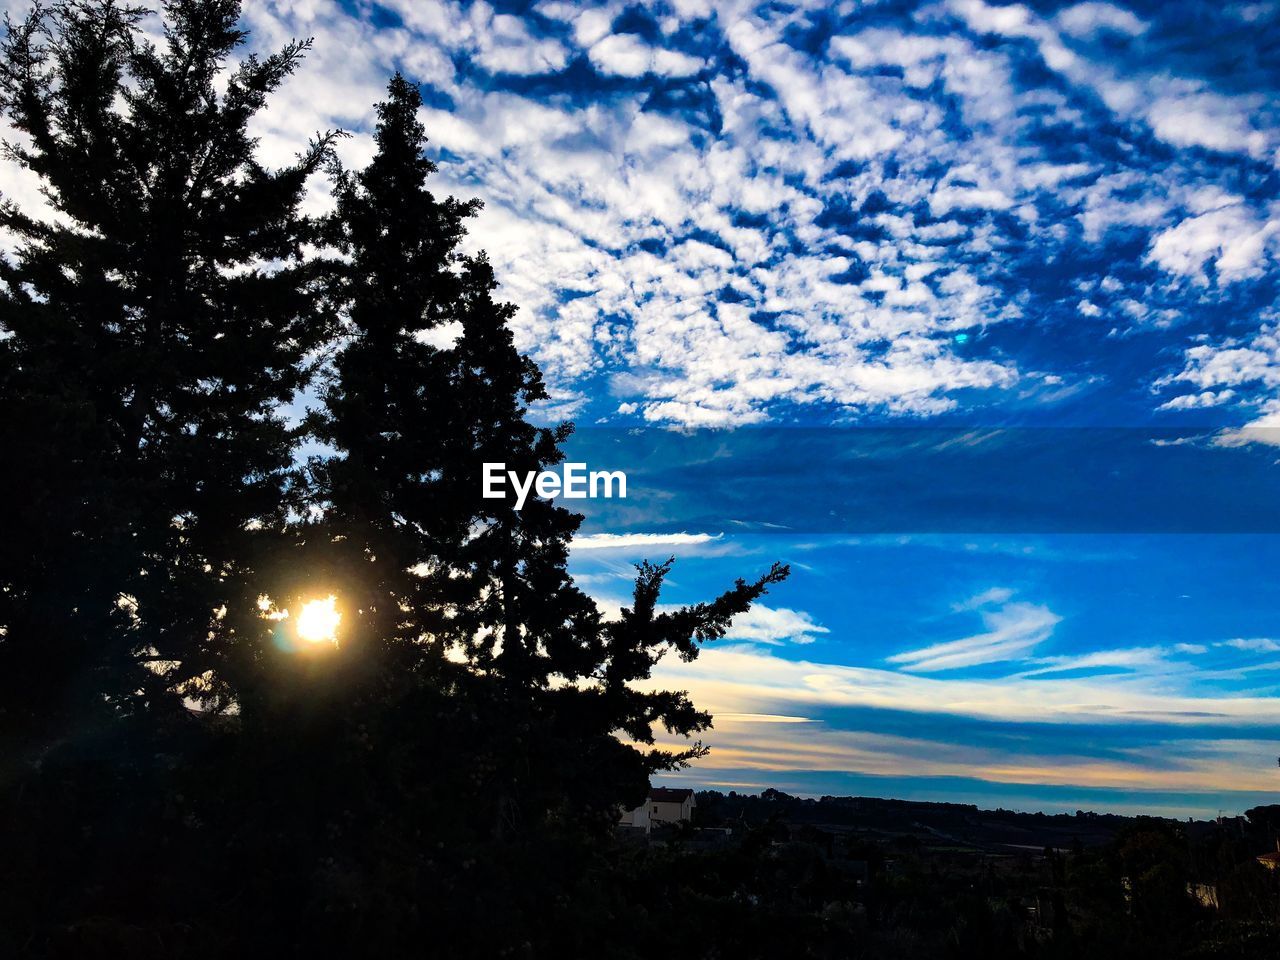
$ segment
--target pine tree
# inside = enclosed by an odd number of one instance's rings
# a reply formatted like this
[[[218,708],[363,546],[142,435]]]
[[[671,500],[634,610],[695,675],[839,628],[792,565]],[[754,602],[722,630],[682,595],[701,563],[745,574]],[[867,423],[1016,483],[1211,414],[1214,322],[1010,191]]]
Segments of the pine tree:
[[[667,649],[692,659],[700,643],[723,636],[730,620],[787,572],[776,566],[754,584],[741,583],[714,602],[663,614],[656,609],[658,592],[671,563],[640,568],[635,605],[619,623],[607,623],[567,572],[569,546],[582,518],[549,501],[531,497],[519,511],[513,501],[482,498],[481,465],[500,461],[516,472],[536,472],[559,464],[572,426],[538,427],[530,420],[530,407],[548,397],[538,367],[517,350],[510,324],[515,308],[495,301],[496,278],[486,258],[459,252],[467,220],[479,203],[436,199],[426,185],[431,174],[417,88],[397,74],[378,110],[375,157],[364,171],[338,175],[329,237],[345,257],[346,342],[336,359],[321,434],[338,455],[315,466],[326,516],[314,533],[331,557],[323,566],[345,572],[356,658],[380,662],[389,646],[400,650],[399,664],[461,660],[483,684],[479,709],[500,733],[470,749],[489,774],[476,790],[491,799],[494,834],[535,825],[554,811],[607,822],[617,804],[643,792],[649,773],[678,766],[701,754],[700,746],[674,752],[622,744],[615,733],[652,746],[655,724],[680,737],[704,730],[710,721],[680,693],[639,693],[635,688]],[[421,335],[444,328],[458,334],[452,347],[433,346]]]
[[[0,223],[19,243],[15,257],[0,264],[0,314],[7,337],[0,343],[0,443],[10,456],[1,492],[17,517],[0,550],[0,696],[8,724],[56,728],[87,712],[178,708],[191,680],[230,675],[227,611],[252,600],[246,573],[256,552],[284,529],[294,437],[279,411],[309,377],[305,356],[326,337],[326,309],[315,272],[299,257],[307,226],[297,212],[306,181],[328,157],[331,136],[321,136],[293,163],[277,171],[263,168],[247,124],[303,57],[307,44],[294,42],[272,57],[243,57],[218,94],[218,77],[244,39],[235,0],[170,0],[164,4],[165,38],[157,46],[141,38],[144,11],[109,0],[73,0],[7,24],[0,78],[0,107],[22,137],[9,153],[40,180],[51,211],[29,211],[4,202]]]
[[[665,612],[657,600],[670,563],[640,566],[632,607],[608,622],[568,574],[569,547],[581,518],[546,500],[515,503],[482,498],[481,464],[499,460],[524,473],[558,465],[572,426],[537,427],[529,411],[547,395],[537,365],[519,353],[490,263],[460,250],[466,222],[479,205],[431,195],[418,90],[398,76],[379,110],[376,157],[362,172],[334,171],[337,209],[321,226],[297,214],[307,178],[331,160],[327,135],[284,170],[265,170],[245,126],[307,50],[299,43],[263,60],[245,56],[218,95],[216,75],[243,40],[230,0],[169,0],[162,46],[140,40],[141,12],[107,1],[66,3],[8,27],[0,106],[26,139],[14,155],[44,181],[56,218],[47,222],[6,203],[0,224],[20,239],[16,257],[0,264],[0,446],[14,453],[0,493],[21,506],[14,537],[0,538],[0,698],[7,726],[42,724],[44,735],[127,715],[148,732],[202,700],[199,735],[164,743],[120,737],[109,752],[72,740],[0,797],[0,856],[22,879],[0,898],[0,950],[8,929],[28,943],[87,915],[195,930],[203,952],[352,948],[398,956],[430,937],[452,955],[490,956],[581,940],[604,922],[574,905],[574,897],[620,898],[605,841],[619,805],[638,802],[652,772],[680,767],[704,749],[658,746],[657,736],[694,737],[711,723],[683,692],[638,690],[665,653],[691,659],[787,570],[779,566],[707,603]],[[283,612],[332,591],[344,616],[337,646],[302,652],[259,609],[260,593]],[[293,429],[278,410],[310,381],[310,358],[330,342],[337,311],[342,319],[317,418]],[[298,439],[311,428],[335,453],[294,470]],[[307,240],[336,247],[341,257],[303,257]],[[235,705],[231,722],[212,723],[213,712]]]
[[[377,106],[376,155],[367,168],[356,173],[338,169],[334,186],[336,208],[325,234],[345,259],[333,265],[339,274],[339,299],[346,305],[341,346],[323,394],[326,410],[317,432],[339,455],[312,464],[319,484],[314,493],[326,517],[317,538],[327,543],[328,564],[341,573],[350,622],[343,633],[347,654],[367,661],[389,656],[413,659],[429,645],[438,656],[442,646],[431,642],[445,627],[441,602],[425,600],[432,570],[438,570],[442,543],[465,535],[466,514],[445,501],[446,440],[457,417],[444,408],[450,401],[450,360],[425,334],[453,322],[462,289],[456,247],[477,204],[436,199],[424,184],[434,167],[420,150],[425,134],[415,115],[420,102],[418,91],[397,74],[390,86],[390,98]]]
[[[561,599],[585,614],[591,607],[563,575],[564,544],[578,524],[572,514],[544,503],[530,504],[524,514],[481,498],[480,465],[487,458],[538,469],[560,461],[559,447],[569,428],[535,428],[526,417],[529,406],[546,396],[537,366],[519,353],[507,325],[514,308],[492,300],[496,282],[487,259],[460,252],[466,221],[480,209],[478,201],[437,200],[426,184],[435,167],[424,155],[425,132],[416,115],[422,103],[417,88],[397,74],[388,85],[389,99],[378,106],[377,153],[366,170],[338,175],[330,237],[345,257],[343,292],[348,306],[346,335],[325,400],[328,416],[320,433],[341,455],[318,466],[330,533],[360,557],[342,565],[355,579],[355,592],[363,597],[371,577],[394,601],[361,605],[360,618],[385,637],[402,628],[408,641],[462,654],[471,663],[493,670],[501,650],[504,676],[530,670],[525,651],[554,640],[554,626],[573,619],[564,609],[545,615]],[[413,624],[376,621],[389,604],[413,609]],[[432,332],[456,332],[458,342],[448,349],[434,346]],[[532,542],[545,543],[547,559],[539,564],[533,557]]]

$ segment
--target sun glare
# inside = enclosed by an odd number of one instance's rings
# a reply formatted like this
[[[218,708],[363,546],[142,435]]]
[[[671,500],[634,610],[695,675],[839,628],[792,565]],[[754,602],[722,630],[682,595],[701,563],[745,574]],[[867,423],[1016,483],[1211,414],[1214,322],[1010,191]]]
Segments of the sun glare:
[[[341,614],[336,608],[336,597],[332,596],[311,601],[303,606],[297,617],[296,628],[298,635],[302,640],[312,643],[336,642],[337,629],[341,619]]]

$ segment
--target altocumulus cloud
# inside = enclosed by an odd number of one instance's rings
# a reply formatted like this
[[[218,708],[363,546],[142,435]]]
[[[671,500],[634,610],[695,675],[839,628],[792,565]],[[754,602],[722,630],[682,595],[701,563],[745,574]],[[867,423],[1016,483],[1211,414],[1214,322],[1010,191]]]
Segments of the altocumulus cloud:
[[[515,13],[480,2],[263,2],[245,8],[254,46],[265,50],[292,36],[315,36],[315,53],[255,129],[268,162],[285,162],[314,130],[338,124],[356,134],[340,147],[348,165],[368,158],[373,104],[396,67],[423,84],[440,190],[479,196],[487,203],[474,239],[489,250],[508,297],[519,305],[518,340],[546,369],[554,398],[545,415],[729,426],[796,417],[916,416],[1002,405],[1047,416],[1083,394],[1123,417],[1178,417],[1216,407],[1237,423],[1278,415],[1272,290],[1280,220],[1275,198],[1277,71],[1262,55],[1280,14],[1261,5],[1224,7],[1184,2],[1137,10],[1099,2],[1036,9],[971,0],[887,5],[680,0],[642,5],[539,3]],[[30,184],[10,165],[0,171],[5,195],[38,205]],[[313,210],[329,202],[317,183]]]

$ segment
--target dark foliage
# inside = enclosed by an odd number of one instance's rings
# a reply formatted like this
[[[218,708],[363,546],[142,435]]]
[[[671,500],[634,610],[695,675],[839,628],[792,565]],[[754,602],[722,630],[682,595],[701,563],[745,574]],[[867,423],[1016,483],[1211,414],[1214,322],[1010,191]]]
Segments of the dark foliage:
[[[318,293],[315,269],[299,257],[307,225],[297,214],[306,179],[326,160],[331,136],[319,137],[290,168],[268,172],[259,163],[245,125],[297,65],[306,47],[297,43],[266,59],[245,58],[218,96],[214,81],[243,35],[237,28],[238,4],[229,2],[170,2],[165,40],[158,48],[140,38],[141,11],[109,2],[60,4],[7,26],[0,77],[0,106],[26,141],[8,148],[40,181],[55,216],[39,217],[5,202],[0,221],[21,243],[16,260],[0,262],[0,313],[8,336],[0,344],[0,447],[7,457],[0,492],[10,506],[0,547],[0,694],[6,733],[53,739],[131,712],[181,709],[180,686],[224,665],[230,651],[216,613],[243,597],[253,554],[284,526],[295,437],[278,410],[308,378],[305,356],[328,335],[328,305]]]
[[[637,689],[666,652],[689,660],[787,571],[777,566],[708,603],[671,611],[657,603],[671,561],[639,568],[633,606],[608,623],[565,570],[578,517],[537,498],[524,505],[481,499],[480,464],[500,460],[521,471],[556,465],[571,426],[535,427],[527,411],[547,395],[537,368],[517,351],[489,263],[458,248],[476,204],[433,196],[416,87],[397,75],[379,112],[376,156],[363,171],[342,170],[324,133],[283,170],[263,167],[247,125],[307,52],[303,41],[263,59],[240,55],[239,4],[230,0],[168,0],[162,43],[143,38],[144,11],[105,1],[70,0],[6,24],[0,106],[23,138],[10,152],[42,182],[54,216],[4,203],[0,221],[20,241],[17,256],[0,264],[0,447],[7,452],[0,493],[13,508],[0,544],[0,858],[7,866],[0,904],[0,954],[221,957],[231,953],[490,956],[596,953],[625,909],[630,879],[610,838],[617,807],[642,799],[650,773],[682,766],[704,749],[658,746],[696,735],[711,723],[682,693]],[[342,617],[339,643],[304,647],[290,628],[304,600],[331,595]],[[299,212],[309,178],[332,177],[336,210],[318,221]],[[284,407],[310,395],[322,401],[307,417],[287,419]],[[310,438],[332,451],[300,466],[297,451]]]

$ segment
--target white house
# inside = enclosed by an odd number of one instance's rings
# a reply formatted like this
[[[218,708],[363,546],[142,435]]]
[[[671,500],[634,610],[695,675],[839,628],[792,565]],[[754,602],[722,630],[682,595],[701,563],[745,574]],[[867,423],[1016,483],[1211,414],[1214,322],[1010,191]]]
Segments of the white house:
[[[650,829],[649,807],[647,803],[631,810],[623,810],[618,823],[623,826],[641,829],[647,834]]]
[[[696,800],[693,789],[659,788],[651,788],[645,804],[631,810],[623,811],[620,817],[620,824],[644,830],[647,835],[655,825],[672,824],[692,820]]]

